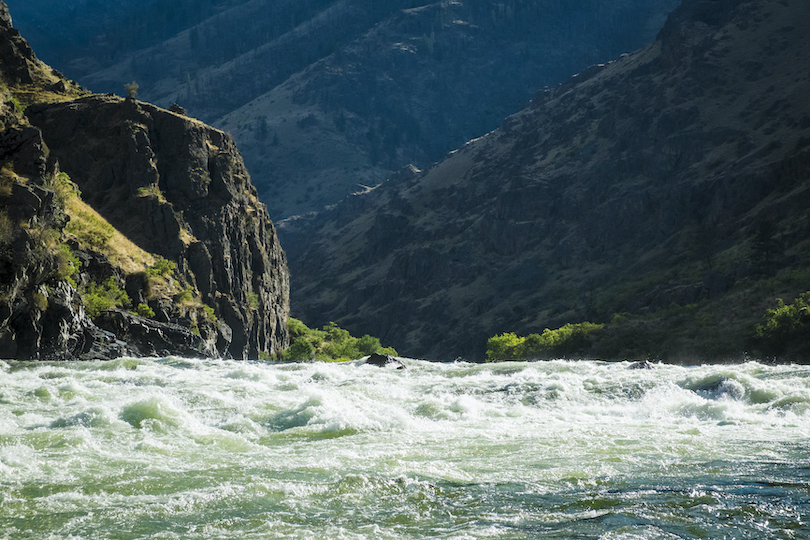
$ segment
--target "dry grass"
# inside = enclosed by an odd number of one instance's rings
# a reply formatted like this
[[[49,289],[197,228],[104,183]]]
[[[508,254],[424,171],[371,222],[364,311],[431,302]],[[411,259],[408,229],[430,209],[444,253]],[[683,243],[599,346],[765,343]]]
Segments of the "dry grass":
[[[110,225],[111,232],[109,237],[101,246],[86,246],[105,255],[126,273],[133,273],[143,271],[155,262],[155,257],[136,245]],[[106,220],[91,207],[74,194],[66,198],[65,205],[65,210],[71,218],[71,222],[85,223],[90,222],[98,222],[109,225]],[[76,238],[81,244],[81,240],[77,236]]]

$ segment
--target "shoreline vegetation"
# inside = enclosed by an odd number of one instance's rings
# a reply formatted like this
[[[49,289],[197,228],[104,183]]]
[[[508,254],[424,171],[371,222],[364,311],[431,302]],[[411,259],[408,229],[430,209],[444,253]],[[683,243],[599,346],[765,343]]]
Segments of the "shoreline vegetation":
[[[664,348],[657,349],[662,353],[656,354],[656,339],[659,347],[664,347],[664,340],[653,331],[642,316],[625,314],[615,314],[609,323],[599,324],[588,322],[568,324],[556,329],[545,329],[542,333],[519,336],[513,332],[507,332],[488,338],[486,350],[486,362],[521,361],[542,360],[565,357],[570,359],[591,358],[629,359],[646,359],[667,360],[671,363],[688,363],[681,359],[674,362],[663,354]],[[744,330],[743,348],[738,352],[737,357],[759,357],[776,362],[788,362],[807,363],[810,359],[810,290],[786,304],[782,298],[776,298],[775,307],[767,309],[762,317],[762,322]],[[726,361],[733,355],[727,352],[723,355],[713,354],[707,350],[701,361]],[[700,317],[692,317],[691,325],[704,324]],[[695,312],[698,306],[688,306],[680,309],[686,312]],[[619,343],[624,350],[616,350]],[[650,352],[643,358],[645,350]]]
[[[290,347],[278,355],[262,355],[262,360],[270,360],[300,362],[320,361],[325,362],[341,362],[353,360],[376,353],[398,356],[397,350],[382,346],[380,340],[367,334],[359,338],[350,335],[349,331],[339,327],[333,321],[318,329],[310,328],[300,320],[290,317],[287,325],[290,337]]]

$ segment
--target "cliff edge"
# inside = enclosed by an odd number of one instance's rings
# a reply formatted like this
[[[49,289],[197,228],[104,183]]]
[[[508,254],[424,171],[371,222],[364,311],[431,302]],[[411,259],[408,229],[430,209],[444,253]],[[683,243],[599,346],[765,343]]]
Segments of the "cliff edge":
[[[253,358],[278,354],[288,345],[289,279],[285,256],[265,206],[259,202],[237,148],[228,135],[178,112],[164,110],[134,99],[90,94],[38,60],[23,38],[13,29],[6,5],[0,1],[0,95],[0,359],[91,359],[130,355],[170,355]]]

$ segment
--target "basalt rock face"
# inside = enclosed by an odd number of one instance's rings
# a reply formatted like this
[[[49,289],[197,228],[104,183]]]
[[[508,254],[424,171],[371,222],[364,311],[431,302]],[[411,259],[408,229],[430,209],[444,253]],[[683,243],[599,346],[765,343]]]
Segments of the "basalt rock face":
[[[238,358],[258,358],[259,352],[278,353],[287,345],[286,324],[289,308],[289,279],[284,255],[264,205],[259,202],[235,144],[226,134],[195,120],[138,101],[108,96],[93,96],[65,103],[32,105],[26,110],[29,121],[41,130],[52,155],[82,191],[83,198],[117,229],[143,249],[177,262],[177,272],[198,289],[204,303],[214,308],[217,317],[227,325],[230,345],[220,353]]]
[[[16,79],[25,84],[34,82],[34,73],[37,68],[37,60],[33,51],[27,42],[12,25],[12,18],[5,3],[0,2],[0,59],[2,63],[4,75]]]
[[[352,331],[362,328],[410,356],[482,358],[486,337],[510,330],[526,335],[569,322],[610,321],[614,313],[652,314],[660,310],[726,298],[729,306],[722,321],[703,331],[722,334],[740,327],[744,312],[762,313],[762,291],[753,284],[783,268],[798,270],[807,266],[807,205],[810,201],[810,54],[810,5],[805,1],[683,0],[652,45],[605,65],[591,67],[565,84],[539,91],[529,106],[504,122],[501,128],[460,148],[427,172],[356,195],[329,212],[282,223],[297,281],[292,303],[296,312],[313,326],[331,320]],[[757,235],[771,226],[770,246]]]
[[[0,2],[0,287],[0,359],[39,360],[82,360],[151,355],[251,358],[280,352],[288,343],[286,324],[289,308],[289,279],[285,258],[264,205],[259,202],[235,145],[228,136],[195,120],[130,99],[91,95],[38,60],[12,25],[5,3]],[[113,292],[117,305],[130,306],[140,314],[94,306],[90,320],[91,304]],[[160,274],[150,274],[161,257],[167,259]],[[79,231],[92,222],[96,230],[89,238]]]

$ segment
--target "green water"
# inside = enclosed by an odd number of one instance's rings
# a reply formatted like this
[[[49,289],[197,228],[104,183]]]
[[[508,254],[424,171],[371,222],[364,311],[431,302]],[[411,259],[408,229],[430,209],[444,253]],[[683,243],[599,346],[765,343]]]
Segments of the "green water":
[[[810,538],[810,368],[801,366],[659,366],[651,370],[632,370],[625,364],[563,361],[499,365],[435,364],[412,360],[400,371],[356,364],[286,364],[172,359],[123,359],[106,363],[0,363],[0,539],[257,538],[334,539],[437,538],[601,538],[605,539],[702,538]]]

